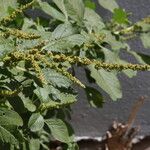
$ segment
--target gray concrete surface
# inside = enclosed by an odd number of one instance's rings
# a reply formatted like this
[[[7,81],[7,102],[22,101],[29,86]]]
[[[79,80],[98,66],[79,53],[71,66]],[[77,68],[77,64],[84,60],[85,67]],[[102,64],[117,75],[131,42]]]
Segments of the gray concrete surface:
[[[137,76],[131,79],[130,79],[123,75],[119,75],[120,80],[121,82],[123,93],[123,98],[120,100],[116,102],[112,102],[108,96],[103,92],[105,98],[105,102],[104,107],[99,109],[93,108],[91,108],[86,99],[86,96],[83,90],[84,89],[78,89],[79,95],[78,99],[79,99],[77,103],[73,105],[72,118],[71,123],[74,127],[76,136],[86,136],[97,137],[102,136],[114,120],[123,121],[123,122],[127,120],[130,111],[132,106],[139,96],[145,95],[148,97],[143,106],[139,112],[136,119],[135,124],[141,126],[141,130],[139,134],[140,135],[150,135],[150,72],[139,72]],[[135,22],[142,18],[148,16],[146,15],[150,15],[150,0],[118,0],[119,5],[125,8],[127,12],[132,12],[132,16],[129,18],[134,22]],[[150,54],[150,49],[143,49],[142,45],[140,41],[132,40],[129,42],[132,48],[137,51],[142,51],[143,53]],[[77,75],[79,79],[80,79],[84,82],[86,82],[91,85],[91,84],[86,81],[84,77],[84,71],[80,68],[79,68],[75,71],[77,71]],[[97,7],[97,11],[106,19],[108,19],[110,14],[105,10],[101,8],[99,10]],[[92,84],[92,86],[99,88],[96,85]],[[125,58],[130,59],[132,59],[125,56],[124,55]]]

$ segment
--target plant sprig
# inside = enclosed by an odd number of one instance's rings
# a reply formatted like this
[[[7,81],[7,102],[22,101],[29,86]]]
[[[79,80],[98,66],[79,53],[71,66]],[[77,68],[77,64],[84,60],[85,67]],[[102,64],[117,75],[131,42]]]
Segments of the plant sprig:
[[[131,23],[128,19],[128,15],[115,1],[110,5],[103,1],[99,0],[100,5],[111,12],[113,17],[109,23],[104,22],[101,16],[95,12],[93,2],[86,2],[79,0],[72,1],[68,0],[63,1],[54,0],[49,3],[39,0],[34,0],[22,6],[17,0],[13,0],[15,7],[21,6],[15,9],[10,7],[6,10],[1,10],[0,16],[4,16],[1,12],[8,15],[0,18],[0,132],[3,136],[0,139],[0,145],[1,149],[32,149],[33,146],[38,150],[48,149],[49,142],[51,136],[64,143],[65,150],[78,150],[77,146],[74,142],[72,129],[71,131],[65,121],[70,111],[70,106],[77,101],[77,96],[73,84],[77,84],[85,90],[89,103],[94,107],[102,107],[104,102],[103,97],[99,90],[82,83],[75,74],[74,66],[80,66],[86,73],[87,80],[91,80],[97,84],[109,95],[112,100],[120,99],[122,96],[121,86],[117,74],[120,70],[131,78],[135,75],[136,71],[150,71],[150,56],[132,51],[130,47],[123,38],[134,38],[134,35],[138,35],[142,40],[143,44],[146,48],[150,47],[149,42],[147,42],[149,35],[149,30],[150,20],[149,16],[136,23]],[[32,6],[41,10],[51,17],[43,18],[39,17],[35,19],[30,18],[29,15],[22,15],[27,8],[32,9]],[[123,49],[126,49],[126,53],[131,54],[138,62],[134,64],[120,58],[120,54]],[[9,6],[7,1],[2,1],[3,5]],[[17,23],[19,24],[18,30]],[[20,25],[20,19],[22,23]]]

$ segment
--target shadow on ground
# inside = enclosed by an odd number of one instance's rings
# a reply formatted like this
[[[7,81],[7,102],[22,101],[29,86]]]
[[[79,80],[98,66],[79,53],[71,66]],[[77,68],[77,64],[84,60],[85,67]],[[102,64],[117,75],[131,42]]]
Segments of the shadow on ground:
[[[102,143],[95,140],[82,140],[78,142],[78,143],[80,150],[102,150]],[[133,150],[150,150],[150,137],[147,137],[145,138],[136,144],[135,143],[132,149]]]
[[[102,149],[103,143],[96,140],[90,139],[86,140],[82,140],[78,141],[79,149],[82,150],[104,150]],[[145,137],[144,139],[137,143],[133,145],[133,146],[132,150],[150,150],[150,137]],[[51,143],[50,149],[53,150],[63,150],[61,147],[61,143],[57,142],[53,142],[55,143]]]

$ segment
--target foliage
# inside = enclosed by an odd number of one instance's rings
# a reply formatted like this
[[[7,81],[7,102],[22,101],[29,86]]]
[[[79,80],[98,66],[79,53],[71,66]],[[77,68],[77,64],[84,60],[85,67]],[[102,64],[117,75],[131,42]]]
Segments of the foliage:
[[[88,80],[94,82],[104,90],[114,101],[122,97],[121,85],[117,76],[120,71],[124,73],[129,77],[133,77],[137,70],[150,70],[149,64],[150,56],[132,51],[130,47],[127,43],[128,39],[136,37],[140,37],[145,48],[149,48],[150,26],[150,18],[146,17],[133,25],[128,19],[128,14],[114,1],[110,4],[109,0],[99,0],[99,4],[113,14],[111,20],[106,23],[94,10],[96,5],[90,0],[56,0],[45,2],[40,0],[30,1],[23,1],[10,0],[6,1],[1,1],[0,12],[0,142],[1,149],[20,150],[37,150],[48,149],[48,142],[55,139],[62,142],[65,149],[71,150],[79,148],[75,144],[73,131],[66,121],[70,112],[70,105],[76,101],[76,93],[73,87],[74,83],[86,90],[87,98],[92,106],[97,107],[102,107],[103,99],[102,94],[94,88],[88,86],[70,73],[74,70],[74,66],[80,66],[85,69]],[[46,18],[38,16],[37,18],[33,19],[24,11],[29,8],[33,11],[38,8],[50,16]],[[140,64],[132,64],[120,58],[120,52],[125,51],[137,59]]]

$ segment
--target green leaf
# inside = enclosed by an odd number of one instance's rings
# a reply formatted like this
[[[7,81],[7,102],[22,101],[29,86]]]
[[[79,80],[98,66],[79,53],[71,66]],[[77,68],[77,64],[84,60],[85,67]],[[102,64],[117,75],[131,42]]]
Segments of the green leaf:
[[[150,55],[143,54],[141,53],[137,53],[142,59],[145,63],[150,65]]]
[[[83,35],[79,34],[75,34],[76,32],[76,28],[74,28],[70,25],[72,24],[67,23],[66,24],[62,24],[60,25],[53,31],[50,42],[45,46],[42,48],[44,49],[52,51],[61,52],[65,50],[69,50],[75,46],[80,46],[84,43],[85,39],[85,37]]]
[[[69,129],[68,129],[66,124],[63,120],[59,119],[46,119],[45,122],[49,128],[53,137],[57,140],[58,140],[65,143],[69,143],[73,141],[73,135],[70,135],[70,133]]]
[[[115,10],[114,8],[113,19],[116,23],[123,24],[127,24],[129,22],[127,13],[126,13],[124,9],[120,8],[116,8]]]
[[[74,28],[73,27],[70,23],[64,23],[66,24],[62,24],[58,25],[52,33],[52,37],[50,38],[54,39],[52,38],[57,39],[58,39],[72,35],[76,33],[76,29]]]
[[[44,86],[43,88],[39,87],[37,87],[34,91],[34,92],[40,100],[41,102],[45,102],[49,100],[49,95],[51,91],[50,86]]]
[[[40,150],[40,140],[39,139],[35,139],[31,138],[29,142],[29,150]]]
[[[96,81],[97,84],[106,92],[107,92],[112,99],[112,100],[116,100],[122,97],[121,87],[118,79],[115,73],[106,71],[104,69],[96,70],[93,65],[90,65],[89,68],[91,72],[91,77],[93,77]]]
[[[150,32],[146,33],[144,33],[141,35],[141,39],[144,47],[146,48],[150,48]]]
[[[72,27],[72,25],[68,23],[64,23],[66,24],[61,24],[57,26],[57,27],[52,33],[52,35],[50,41],[47,45],[42,48],[45,49],[52,51],[56,51],[61,52],[63,50],[67,50],[73,48],[75,46],[80,46],[84,43],[85,39],[84,36],[83,36],[79,34],[75,34],[76,32],[76,28]]]
[[[53,1],[62,12],[65,16],[66,20],[67,22],[68,20],[68,15],[64,4],[64,0],[53,0]]]
[[[18,113],[12,110],[9,110],[5,108],[0,108],[0,125],[5,126],[11,125],[18,126],[22,126],[23,125],[23,121],[21,117],[20,117]]]
[[[48,4],[47,2],[43,2],[40,0],[38,0],[38,2],[42,10],[46,13],[54,18],[63,22],[65,22],[65,16],[60,12],[53,7]]]
[[[20,97],[23,103],[25,108],[29,111],[34,112],[36,110],[36,106],[34,105],[32,101],[29,97],[26,97],[22,94],[24,93],[19,93],[19,97]]]
[[[62,103],[63,105],[63,103],[67,104],[68,101],[68,104],[71,100],[71,102],[76,101],[76,95],[70,94],[71,93],[66,93],[58,90],[58,89],[52,87],[51,90],[51,94],[52,94],[54,99],[58,101],[59,99],[61,104]]]
[[[1,36],[0,37],[0,60],[8,53],[9,53],[15,49],[15,47],[12,39],[8,38],[7,39]]]
[[[100,47],[103,48],[101,50],[103,51],[105,58],[105,62],[112,63],[117,62],[119,59],[119,53],[116,53],[104,47]]]
[[[63,52],[61,51],[66,52],[63,50],[67,50],[66,51],[71,49],[76,46],[80,46],[84,43],[86,39],[80,34],[76,34],[72,35],[62,38],[50,41],[47,45],[42,48],[50,51],[59,52]]]
[[[91,106],[95,107],[99,107],[98,108],[103,106],[103,97],[101,93],[96,89],[92,87],[86,86],[85,90],[87,97],[88,100],[91,105]]]
[[[74,20],[78,22],[80,24],[81,24],[84,14],[84,4],[82,0],[64,0],[65,6],[69,17]]]
[[[22,147],[21,145],[22,149],[23,150],[27,150],[28,148],[28,146],[26,142],[22,142]]]
[[[115,8],[119,8],[119,7],[115,0],[98,0],[99,4],[106,9],[107,9],[112,12],[113,12]]]
[[[0,5],[0,20],[4,17],[8,15],[9,15],[9,10],[8,12],[9,7],[14,8],[12,9],[16,9],[18,6],[17,0],[10,0],[4,1],[6,0],[1,0]]]
[[[45,75],[46,82],[47,80],[48,82],[53,84],[55,86],[59,87],[68,88],[71,84],[72,82],[65,76],[61,75],[61,74],[56,72],[55,70],[49,69],[44,69],[43,72]]]
[[[13,145],[18,146],[18,144],[19,144],[17,139],[7,130],[3,127],[1,125],[0,128],[0,141],[2,141],[4,143],[8,143]]]
[[[102,19],[96,12],[89,8],[86,8],[85,10],[84,19],[84,23],[89,32],[92,32],[93,29],[95,32],[98,32],[102,30],[105,26],[102,20]]]
[[[61,106],[69,104],[67,103],[72,103],[76,101],[76,96],[72,94],[68,93],[64,93],[60,91],[52,86],[46,86],[43,88],[38,87],[34,92],[40,100],[42,102],[43,102],[51,108],[52,106],[52,108],[56,106],[56,105]],[[50,97],[48,96],[51,95]]]
[[[96,8],[96,4],[90,0],[84,0],[85,6],[91,9],[95,10]]]
[[[32,132],[34,132],[38,131],[42,129],[44,125],[44,120],[43,116],[39,113],[35,113],[33,114],[32,114],[29,120],[28,125],[28,126]]]
[[[44,143],[41,143],[41,147],[45,150],[49,150],[49,146]]]
[[[20,39],[22,40],[18,40],[17,43],[18,49],[22,50],[26,50],[27,49],[35,46],[39,44],[37,43],[40,41],[36,40],[28,40]]]

